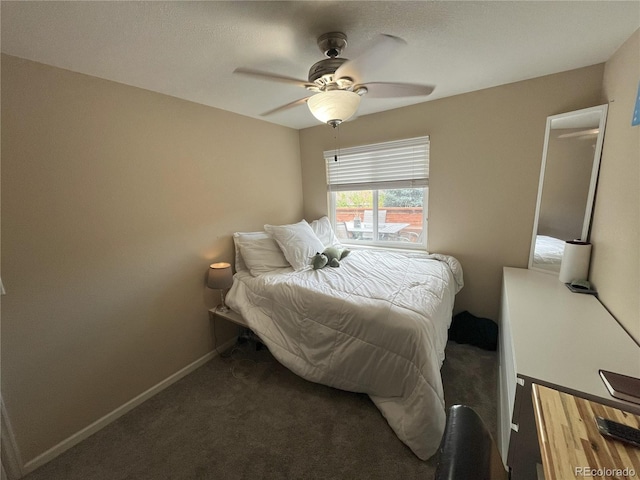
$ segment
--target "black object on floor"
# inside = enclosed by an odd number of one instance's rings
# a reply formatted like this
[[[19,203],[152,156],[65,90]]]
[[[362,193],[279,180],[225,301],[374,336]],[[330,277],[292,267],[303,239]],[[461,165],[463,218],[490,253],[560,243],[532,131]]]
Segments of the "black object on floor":
[[[487,350],[495,351],[497,349],[498,327],[496,323],[489,319],[477,317],[466,311],[464,311],[454,316],[449,330],[448,337],[452,341],[463,344],[469,344]]]
[[[255,350],[257,351],[261,350],[266,347],[258,336],[252,330],[248,328],[244,328],[242,332],[239,336],[237,342],[238,344],[242,344],[248,342],[255,344]]]

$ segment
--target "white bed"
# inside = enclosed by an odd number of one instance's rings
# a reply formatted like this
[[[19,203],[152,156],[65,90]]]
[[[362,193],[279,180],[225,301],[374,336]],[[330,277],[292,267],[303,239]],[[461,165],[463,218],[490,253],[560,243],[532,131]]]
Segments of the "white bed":
[[[277,359],[295,373],[309,380],[346,390],[368,394],[399,438],[421,459],[427,459],[437,451],[445,424],[444,398],[440,372],[455,295],[463,286],[462,271],[457,259],[449,256],[370,250],[356,250],[341,261],[341,267],[316,270],[309,268],[275,268],[253,275],[243,259],[237,254],[234,284],[227,296],[227,305],[240,313]]]
[[[558,268],[561,263],[566,242],[563,240],[548,236],[542,235],[537,235],[534,253],[534,264],[542,268],[546,266],[554,267]]]

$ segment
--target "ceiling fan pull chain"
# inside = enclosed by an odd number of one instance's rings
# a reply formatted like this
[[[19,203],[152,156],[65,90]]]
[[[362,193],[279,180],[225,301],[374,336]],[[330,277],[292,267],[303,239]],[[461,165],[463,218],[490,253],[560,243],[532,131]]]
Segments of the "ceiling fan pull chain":
[[[334,161],[337,162],[340,154],[340,145],[339,138],[340,126],[339,124],[335,126],[334,127],[334,138],[336,143],[336,147],[334,151]]]

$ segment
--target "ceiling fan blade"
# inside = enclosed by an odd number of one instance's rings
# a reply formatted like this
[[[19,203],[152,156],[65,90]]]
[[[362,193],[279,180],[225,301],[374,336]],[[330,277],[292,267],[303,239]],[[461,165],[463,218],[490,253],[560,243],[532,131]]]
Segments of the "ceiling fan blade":
[[[399,37],[384,34],[380,34],[375,40],[371,46],[357,57],[352,60],[348,60],[337,69],[335,73],[335,78],[341,78],[348,77],[352,79],[356,82],[362,78],[363,73],[368,71],[379,65],[391,56],[394,51],[400,47],[406,45],[406,41]]]
[[[281,106],[266,112],[265,112],[259,115],[261,116],[266,116],[285,110],[301,105],[307,102],[311,95],[310,96],[302,98]]]
[[[373,82],[355,86],[353,91],[357,91],[358,87],[365,87],[367,90],[366,96],[370,98],[388,98],[401,97],[424,96],[431,94],[436,86],[414,84],[398,83]]]
[[[305,88],[313,85],[306,81],[290,77],[275,74],[268,72],[264,72],[256,70],[244,68],[236,68],[233,73],[238,74],[249,76],[262,80],[275,82],[284,83],[301,87]]]

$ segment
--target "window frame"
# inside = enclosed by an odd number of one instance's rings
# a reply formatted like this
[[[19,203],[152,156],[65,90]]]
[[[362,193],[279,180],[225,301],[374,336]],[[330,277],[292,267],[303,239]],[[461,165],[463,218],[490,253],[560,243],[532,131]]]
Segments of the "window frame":
[[[379,156],[379,151],[389,147],[411,145],[422,142],[426,145],[426,165],[424,169],[426,173],[426,178],[421,177],[420,184],[411,186],[414,180],[403,180],[411,185],[404,186],[398,186],[397,181],[389,182],[388,186],[379,181],[373,185],[369,183],[363,183],[362,188],[358,189],[358,184],[347,183],[349,190],[344,189],[345,184],[340,188],[331,188],[335,185],[330,182],[330,168],[327,163],[326,167],[328,216],[335,232],[337,224],[336,213],[338,191],[371,191],[373,195],[372,206],[373,238],[369,240],[358,239],[353,241],[341,239],[342,244],[355,248],[369,248],[373,247],[408,250],[428,250],[428,221],[429,189],[429,160],[430,140],[428,135],[404,140],[364,145],[338,151],[324,151],[325,162],[333,162],[335,156],[355,151],[359,153],[376,152]],[[423,190],[422,211],[422,240],[418,242],[407,242],[395,240],[378,240],[378,231],[379,191],[384,190],[395,190],[405,188],[419,188]]]

